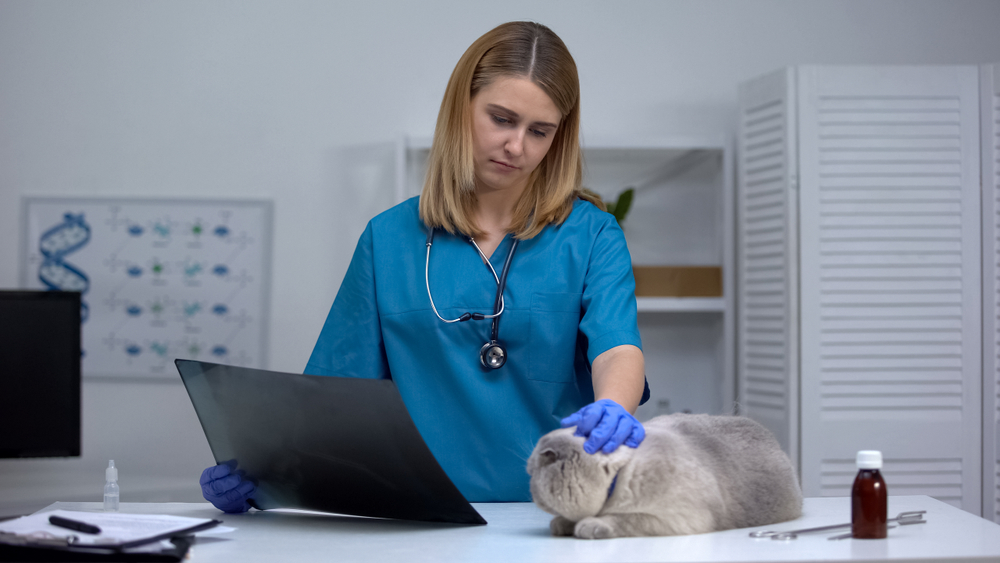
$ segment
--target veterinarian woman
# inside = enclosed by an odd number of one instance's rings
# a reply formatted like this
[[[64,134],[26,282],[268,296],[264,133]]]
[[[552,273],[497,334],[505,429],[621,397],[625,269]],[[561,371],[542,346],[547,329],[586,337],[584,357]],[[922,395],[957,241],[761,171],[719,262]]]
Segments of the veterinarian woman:
[[[423,193],[382,213],[368,223],[305,370],[306,374],[393,379],[421,435],[447,474],[470,502],[531,500],[525,463],[539,437],[563,424],[588,437],[585,450],[599,456],[620,446],[637,447],[645,433],[631,413],[647,397],[630,257],[617,221],[581,192],[580,115],[579,84],[575,63],[562,41],[549,28],[535,23],[515,22],[501,25],[478,39],[460,59],[449,81],[439,113]],[[201,481],[205,497],[223,511],[246,511],[254,487],[221,465],[206,469]]]

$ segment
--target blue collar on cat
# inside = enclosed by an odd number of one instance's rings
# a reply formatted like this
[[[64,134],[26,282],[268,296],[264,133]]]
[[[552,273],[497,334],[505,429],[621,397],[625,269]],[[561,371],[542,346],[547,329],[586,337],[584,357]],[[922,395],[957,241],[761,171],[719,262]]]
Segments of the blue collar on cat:
[[[609,488],[608,493],[608,497],[610,498],[615,488],[617,480],[618,475],[616,474]]]

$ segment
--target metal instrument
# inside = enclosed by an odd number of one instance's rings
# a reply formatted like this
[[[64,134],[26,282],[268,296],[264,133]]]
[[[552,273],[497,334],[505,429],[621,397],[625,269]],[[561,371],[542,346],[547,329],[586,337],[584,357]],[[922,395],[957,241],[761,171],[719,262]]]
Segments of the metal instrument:
[[[751,538],[770,538],[773,540],[786,541],[796,539],[799,534],[833,530],[844,528],[849,528],[853,524],[849,523],[831,525],[788,531],[779,531],[761,530],[748,533]],[[887,523],[895,523],[899,525],[907,525],[924,523],[923,515],[927,511],[922,510],[914,511],[902,512],[895,517],[887,520]],[[832,536],[828,539],[843,539],[850,537],[850,533]]]

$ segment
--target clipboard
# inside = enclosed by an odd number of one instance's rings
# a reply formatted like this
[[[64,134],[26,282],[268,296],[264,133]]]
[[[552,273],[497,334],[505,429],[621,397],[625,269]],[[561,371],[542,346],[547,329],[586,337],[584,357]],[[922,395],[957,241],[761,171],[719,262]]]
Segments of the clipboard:
[[[57,511],[43,512],[0,522],[0,561],[180,561],[186,554],[192,542],[190,537],[194,534],[217,526],[222,521],[213,519],[190,518],[162,515]],[[100,524],[99,533],[87,534],[52,525],[49,516],[59,516],[80,522]],[[169,545],[152,545],[169,541]]]
[[[191,537],[174,537],[169,540],[173,547],[152,551],[115,550],[111,548],[79,547],[71,545],[64,540],[59,542],[20,541],[14,538],[10,538],[11,534],[0,533],[0,562],[34,562],[38,561],[59,562],[179,562],[184,559],[193,541]]]

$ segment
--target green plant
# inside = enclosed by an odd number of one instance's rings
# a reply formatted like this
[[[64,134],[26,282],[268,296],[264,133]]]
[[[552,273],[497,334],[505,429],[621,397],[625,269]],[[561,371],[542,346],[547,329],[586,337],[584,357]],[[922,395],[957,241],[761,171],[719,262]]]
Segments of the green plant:
[[[583,190],[587,195],[601,202],[607,212],[612,214],[615,218],[617,222],[621,225],[630,209],[635,191],[633,187],[628,187],[619,194],[615,202],[610,202],[606,201],[598,194],[588,188],[584,187]]]
[[[631,206],[634,195],[634,188],[630,187],[622,191],[618,196],[617,200],[613,203],[605,202],[608,212],[612,214],[620,225],[622,224]]]

